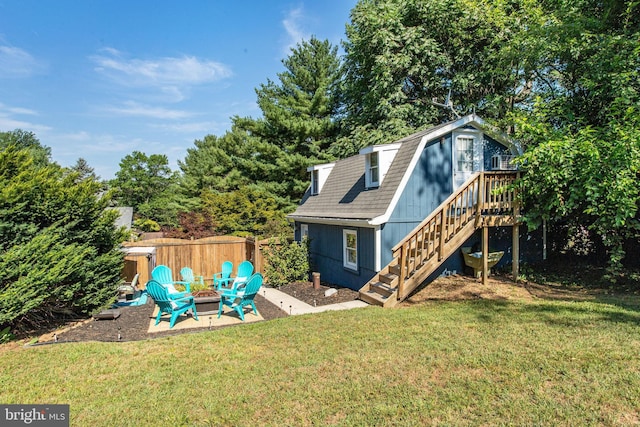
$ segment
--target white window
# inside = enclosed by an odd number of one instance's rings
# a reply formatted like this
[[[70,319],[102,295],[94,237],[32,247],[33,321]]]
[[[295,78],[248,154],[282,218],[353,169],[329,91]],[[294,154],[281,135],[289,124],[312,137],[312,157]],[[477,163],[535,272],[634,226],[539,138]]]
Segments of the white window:
[[[317,195],[321,192],[325,182],[326,182],[332,170],[334,163],[324,164],[312,166],[306,170],[311,173],[311,182],[310,191],[311,195]]]
[[[368,165],[369,176],[369,180],[370,186],[374,187],[379,185],[379,152],[374,152],[369,154]]]
[[[308,237],[308,224],[301,224],[300,227],[300,239],[301,241]]]
[[[311,194],[316,196],[319,192],[319,171],[316,169],[311,172]]]
[[[457,170],[461,172],[472,172],[474,168],[473,169],[474,159],[474,138],[467,136],[459,136],[457,139],[456,150],[457,148]]]
[[[453,187],[456,189],[465,183],[475,173],[484,169],[482,134],[475,130],[464,129],[453,132],[452,154],[453,158]]]
[[[382,183],[401,145],[399,142],[394,144],[379,145],[367,147],[360,150],[360,154],[365,156],[365,184],[366,188],[371,189],[379,187]]]
[[[349,230],[345,229],[343,232],[343,263],[344,267],[353,270],[357,270],[358,266],[357,257],[357,232],[354,230]]]

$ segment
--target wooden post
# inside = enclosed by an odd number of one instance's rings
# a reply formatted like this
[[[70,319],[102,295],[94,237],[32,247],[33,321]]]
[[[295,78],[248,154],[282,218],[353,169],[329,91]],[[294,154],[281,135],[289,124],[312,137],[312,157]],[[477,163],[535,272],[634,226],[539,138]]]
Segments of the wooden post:
[[[482,278],[482,282],[485,286],[488,282],[488,255],[489,251],[488,236],[488,227],[485,225],[483,225],[482,234],[482,257],[483,263]]]
[[[446,223],[448,220],[444,208],[441,213],[441,221],[440,226],[441,226],[439,238],[438,261],[442,261],[444,255],[445,233],[448,233],[448,229]]]
[[[404,290],[405,268],[404,264],[405,262],[405,245],[403,244],[400,248],[400,254],[398,259],[400,272],[399,270],[398,293],[398,298],[399,300],[403,294],[404,296]]]
[[[478,192],[476,212],[475,211],[476,219],[476,228],[480,226],[481,221],[482,217],[482,212],[484,207],[483,205],[485,201],[484,188],[484,173],[480,173],[479,177],[478,188]]]
[[[513,227],[512,242],[512,273],[514,282],[518,282],[519,268],[519,226],[516,222]]]
[[[254,242],[253,255],[254,261],[254,266],[255,272],[260,272],[264,274],[263,269],[263,262],[262,253],[260,249],[260,243],[257,236],[253,236]]]

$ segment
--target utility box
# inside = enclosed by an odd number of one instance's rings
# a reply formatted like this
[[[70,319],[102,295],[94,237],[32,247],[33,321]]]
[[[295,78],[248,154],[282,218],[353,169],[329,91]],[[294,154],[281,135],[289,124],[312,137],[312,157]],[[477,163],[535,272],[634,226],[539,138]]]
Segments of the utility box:
[[[125,265],[123,271],[123,279],[127,282],[131,282],[135,274],[139,274],[138,281],[138,289],[144,289],[146,284],[151,278],[151,272],[156,265],[156,247],[124,247],[123,250],[125,253]]]

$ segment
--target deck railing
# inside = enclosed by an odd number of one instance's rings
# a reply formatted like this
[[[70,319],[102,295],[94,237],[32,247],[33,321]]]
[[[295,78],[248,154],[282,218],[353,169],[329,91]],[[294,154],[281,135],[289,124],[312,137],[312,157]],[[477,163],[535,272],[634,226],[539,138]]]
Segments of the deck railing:
[[[408,234],[402,241],[392,248],[393,259],[397,259],[399,270],[399,295],[406,295],[405,288],[405,280],[413,275],[423,264],[437,256],[438,261],[442,261],[445,254],[445,244],[471,222],[475,220],[475,228],[479,227],[482,217],[488,215],[509,215],[518,216],[516,193],[512,186],[517,178],[518,172],[501,172],[481,172],[473,176],[448,198],[431,214]]]

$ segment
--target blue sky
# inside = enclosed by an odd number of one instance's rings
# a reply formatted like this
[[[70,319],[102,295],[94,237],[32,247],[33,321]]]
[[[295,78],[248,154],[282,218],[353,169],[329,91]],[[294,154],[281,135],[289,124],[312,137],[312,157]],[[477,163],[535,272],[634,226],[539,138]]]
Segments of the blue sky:
[[[345,38],[345,25],[357,0],[260,1],[240,0],[175,0],[0,0],[0,132],[21,129],[34,132],[42,144],[51,148],[53,160],[64,166],[71,166],[82,156],[103,180],[113,178],[123,157],[135,150],[149,154],[166,154],[173,170],[194,142],[208,134],[221,135],[230,128],[230,116],[260,117],[254,90],[284,70],[282,62],[296,43],[313,35],[337,45]]]

